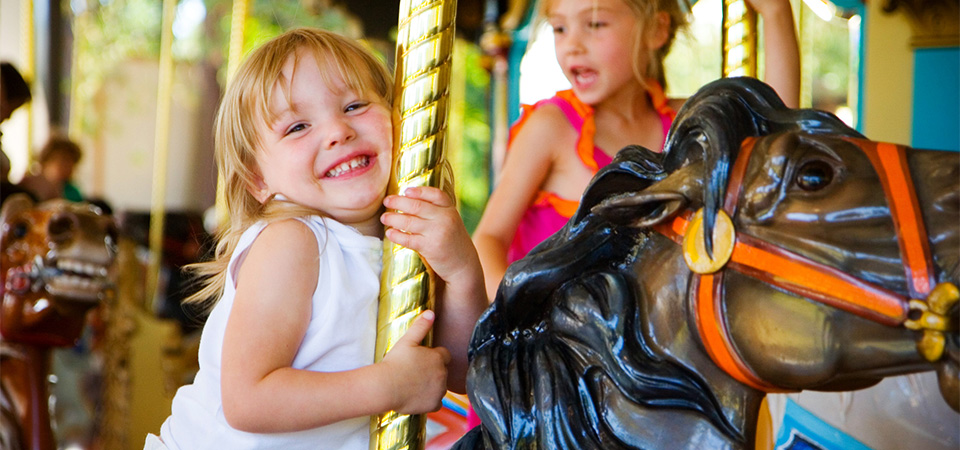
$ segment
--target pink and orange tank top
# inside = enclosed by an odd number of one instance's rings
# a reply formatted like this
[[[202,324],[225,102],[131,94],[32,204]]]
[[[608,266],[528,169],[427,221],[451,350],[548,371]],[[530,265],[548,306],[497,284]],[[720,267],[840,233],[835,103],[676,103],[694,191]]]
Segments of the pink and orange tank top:
[[[534,201],[525,212],[519,224],[513,241],[507,255],[509,264],[525,256],[531,249],[564,226],[570,217],[574,215],[579,204],[579,199],[572,200],[559,197],[553,192],[539,191]],[[581,162],[594,173],[613,161],[610,156],[594,144],[595,126],[593,109],[577,99],[572,90],[559,91],[555,96],[532,105],[522,105],[523,113],[518,121],[511,127],[510,134],[511,141],[532,111],[545,104],[552,104],[558,106],[579,135],[576,150]],[[648,94],[656,111],[660,116],[665,137],[676,114],[670,107],[661,87],[656,81],[648,80]]]

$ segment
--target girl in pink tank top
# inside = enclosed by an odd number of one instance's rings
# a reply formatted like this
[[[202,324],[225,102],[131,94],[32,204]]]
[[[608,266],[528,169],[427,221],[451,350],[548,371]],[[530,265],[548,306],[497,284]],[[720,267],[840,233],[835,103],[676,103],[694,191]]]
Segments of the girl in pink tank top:
[[[524,213],[507,254],[507,262],[511,263],[523,257],[534,247],[565,225],[569,218],[573,216],[579,204],[579,200],[565,199],[552,192],[541,190],[534,201]],[[525,119],[532,111],[545,104],[551,104],[559,107],[571,125],[579,134],[576,151],[581,162],[594,173],[611,162],[613,157],[593,143],[594,128],[592,108],[578,100],[572,90],[559,91],[554,97],[541,101],[531,106],[524,105],[524,114],[511,130],[511,138],[523,126]],[[669,105],[658,83],[648,80],[648,94],[659,116],[664,138],[657,149],[662,148],[665,139],[676,113]]]

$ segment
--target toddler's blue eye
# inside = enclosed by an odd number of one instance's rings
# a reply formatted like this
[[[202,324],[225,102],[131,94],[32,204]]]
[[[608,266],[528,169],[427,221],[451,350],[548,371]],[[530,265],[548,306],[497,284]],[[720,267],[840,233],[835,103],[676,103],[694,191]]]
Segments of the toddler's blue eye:
[[[303,123],[298,123],[289,128],[285,134],[286,135],[288,135],[306,129],[306,125],[302,124]]]
[[[368,105],[368,103],[366,102],[355,102],[357,103],[352,103],[347,106],[344,110],[345,112],[349,112],[354,111]]]

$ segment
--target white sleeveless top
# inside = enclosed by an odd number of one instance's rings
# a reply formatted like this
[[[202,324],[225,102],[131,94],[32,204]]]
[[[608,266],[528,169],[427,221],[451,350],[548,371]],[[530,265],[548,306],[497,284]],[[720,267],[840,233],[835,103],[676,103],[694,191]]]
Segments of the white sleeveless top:
[[[312,311],[310,323],[292,364],[293,368],[327,372],[351,370],[373,363],[382,250],[382,241],[374,237],[364,236],[355,229],[328,218],[313,216],[300,219],[314,232],[320,250],[318,284],[312,299]],[[228,275],[222,297],[212,311],[203,328],[199,350],[199,370],[193,384],[180,387],[173,401],[172,413],[161,427],[161,437],[165,445],[172,450],[215,449],[254,449],[271,448],[294,449],[368,449],[370,417],[360,417],[305,431],[282,433],[249,433],[230,428],[223,415],[220,386],[221,352],[226,324],[236,293],[237,258],[244,254],[267,224],[259,223],[244,231],[228,265]]]

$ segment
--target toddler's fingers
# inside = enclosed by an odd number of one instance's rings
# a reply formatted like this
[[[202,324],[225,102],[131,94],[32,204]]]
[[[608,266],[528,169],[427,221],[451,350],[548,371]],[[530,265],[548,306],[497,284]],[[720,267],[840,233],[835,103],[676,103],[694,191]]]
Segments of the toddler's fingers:
[[[407,187],[398,197],[402,197],[422,200],[433,204],[440,207],[447,207],[454,206],[454,201],[442,190],[434,187],[424,186],[419,187]]]
[[[452,355],[451,354],[445,347],[439,346],[434,348],[440,353],[444,365],[449,365],[452,359]]]
[[[433,251],[424,244],[426,240],[423,235],[408,231],[406,232],[396,228],[390,228],[385,231],[385,236],[392,242],[400,246],[414,250],[420,253],[429,252]]]
[[[420,217],[409,214],[386,212],[381,215],[380,221],[387,227],[403,231],[407,233],[420,234],[424,232],[424,220]]]
[[[395,210],[404,214],[419,216],[422,214],[425,209],[431,206],[428,202],[416,198],[394,195],[385,197],[383,203],[387,208]]]
[[[420,346],[432,327],[435,317],[435,313],[431,310],[427,310],[420,314],[397,344],[404,343],[414,346]]]

